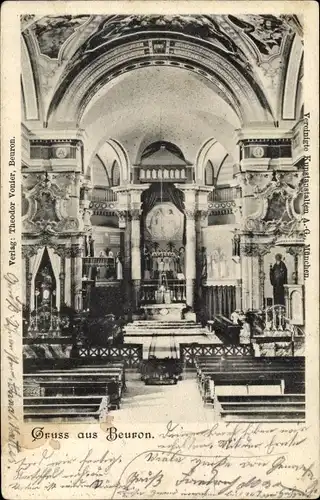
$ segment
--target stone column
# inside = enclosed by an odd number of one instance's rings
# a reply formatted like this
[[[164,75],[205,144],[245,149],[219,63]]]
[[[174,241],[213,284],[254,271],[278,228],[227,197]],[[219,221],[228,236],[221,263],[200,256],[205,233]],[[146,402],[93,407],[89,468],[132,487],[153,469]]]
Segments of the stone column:
[[[196,236],[195,217],[196,213],[194,208],[189,208],[185,210],[186,220],[186,265],[186,301],[187,305],[193,309],[194,305],[194,293],[196,278]],[[186,202],[186,206],[189,206]]]
[[[133,309],[136,310],[139,308],[141,280],[141,250],[140,246],[141,238],[140,230],[141,204],[141,198],[143,191],[149,188],[149,184],[142,185],[130,185],[130,204],[131,226],[131,268],[132,290],[132,297]]]
[[[252,298],[253,294],[252,283],[252,243],[244,240],[240,245],[241,265],[242,292],[242,306],[244,310],[252,309]]]
[[[304,245],[296,245],[290,247],[286,249],[287,253],[288,253],[294,257],[294,271],[296,275],[296,283],[299,284],[304,284]],[[288,278],[291,279],[291,277]]]
[[[130,211],[131,217],[131,268],[132,290],[132,295],[133,309],[136,310],[139,308],[140,291],[141,279],[141,261],[140,238],[140,221],[141,209],[134,209]]]
[[[118,186],[111,189],[117,194],[117,200],[115,213],[118,216],[120,232],[120,250],[123,261],[123,281],[121,285],[121,289],[123,296],[124,312],[130,320],[132,311],[131,298],[131,232],[130,213],[130,209],[129,186]]]
[[[203,240],[203,236],[202,231],[207,227],[208,223],[208,210],[201,209],[197,211],[196,218],[196,309],[199,310],[202,308],[202,285],[206,278],[202,275],[203,269],[203,257],[207,255],[205,251],[205,255],[202,250],[204,246]]]
[[[71,265],[71,286],[73,293],[72,299],[72,303],[73,307],[77,310],[82,310],[82,247],[80,243],[73,243],[71,247],[71,256],[72,260]]]

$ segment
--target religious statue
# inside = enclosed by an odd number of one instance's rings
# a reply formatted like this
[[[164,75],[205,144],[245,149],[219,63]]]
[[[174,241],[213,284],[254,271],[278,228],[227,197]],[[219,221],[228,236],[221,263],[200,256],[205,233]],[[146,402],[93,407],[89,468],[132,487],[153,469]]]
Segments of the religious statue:
[[[117,280],[122,280],[123,278],[123,271],[122,260],[120,252],[118,252],[116,258],[116,276]]]
[[[201,278],[205,280],[206,278],[207,280],[207,261],[206,248],[204,247],[202,247],[201,252]]]
[[[149,251],[147,247],[144,247],[143,252],[143,258],[144,274],[144,278],[145,280],[149,280],[151,276],[151,259]]]
[[[90,234],[88,238],[89,244],[89,249],[90,253],[89,255],[90,257],[94,257],[94,240]]]
[[[85,255],[86,257],[90,257],[91,256],[90,241],[88,236],[85,236]]]
[[[287,268],[285,264],[282,260],[282,254],[275,254],[275,265],[270,264],[270,281],[273,288],[273,295],[274,305],[285,305],[284,290],[284,285],[287,284]]]
[[[179,273],[185,274],[185,251],[184,247],[180,247],[179,250],[179,258],[178,263],[179,269]]]
[[[234,230],[233,243],[233,251],[232,253],[234,257],[239,257],[240,255],[240,236],[237,229]]]

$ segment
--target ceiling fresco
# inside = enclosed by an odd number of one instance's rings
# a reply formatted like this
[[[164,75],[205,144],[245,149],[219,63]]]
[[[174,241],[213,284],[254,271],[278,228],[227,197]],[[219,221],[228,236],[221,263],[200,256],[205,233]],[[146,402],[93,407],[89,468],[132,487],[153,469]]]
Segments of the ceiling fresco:
[[[221,49],[231,53],[238,53],[238,46],[221,30],[218,23],[211,16],[194,16],[188,15],[182,16],[147,15],[149,16],[139,15],[132,15],[130,16],[113,16],[102,23],[97,33],[90,38],[85,45],[85,50],[90,51],[111,40],[123,37],[130,34],[140,33],[144,31],[148,31],[167,32],[167,31],[176,32],[202,39],[219,45]]]
[[[253,42],[260,53],[262,57],[268,56],[272,56],[280,54],[283,41],[290,30],[290,27],[280,18],[269,15],[249,15],[236,17],[229,15],[228,17],[233,24],[242,30],[247,37]]]
[[[86,22],[91,17],[88,15],[83,15],[75,16],[68,15],[64,16],[47,16],[40,19],[33,25],[33,29],[38,42],[40,53],[54,59],[58,58],[59,52],[62,46],[78,28]]]
[[[136,158],[142,146],[147,146],[146,137],[152,142],[169,139],[176,129],[178,120],[182,144],[192,132],[195,141],[206,140],[209,129],[232,155],[234,139],[231,132],[243,123],[268,121],[273,125],[281,114],[281,94],[288,64],[292,42],[303,34],[301,22],[294,16],[248,15],[174,15],[114,15],[110,16],[85,14],[76,16],[22,16],[21,23],[22,36],[26,47],[25,53],[34,69],[34,94],[39,104],[39,115],[46,127],[58,125],[84,127],[92,139],[91,151],[97,136],[116,128],[118,137],[132,153],[132,158]],[[150,130],[157,130],[159,109],[164,113],[168,136],[163,137],[157,133],[149,137]],[[130,109],[130,122],[121,120],[125,109]],[[143,103],[146,93],[153,104],[146,109]],[[189,127],[191,112],[187,104],[192,101],[193,129]],[[194,156],[195,147],[191,144],[189,154]],[[128,108],[127,98],[129,94],[133,96]],[[24,81],[28,81],[30,75],[24,74]],[[301,40],[295,46],[300,50]]]

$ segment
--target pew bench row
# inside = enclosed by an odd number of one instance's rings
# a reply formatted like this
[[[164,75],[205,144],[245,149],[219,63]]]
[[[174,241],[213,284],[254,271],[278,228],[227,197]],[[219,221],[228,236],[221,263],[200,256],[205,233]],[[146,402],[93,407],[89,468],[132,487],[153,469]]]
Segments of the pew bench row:
[[[198,357],[195,363],[197,371],[197,380],[200,393],[205,404],[211,405],[219,413],[221,418],[230,421],[251,420],[260,421],[267,420],[300,421],[305,419],[305,409],[304,394],[300,394],[300,399],[292,398],[291,387],[298,387],[298,391],[304,390],[304,358],[267,358],[231,357],[222,358],[213,356],[209,357]],[[242,398],[248,398],[243,400],[233,400],[233,398]],[[219,398],[232,398],[227,401]],[[274,400],[278,397],[287,399]]]
[[[305,420],[305,397],[300,394],[292,394],[288,395],[274,395],[264,396],[260,395],[252,396],[216,396],[215,403],[215,411],[219,413],[221,420],[228,422],[238,422],[254,420],[255,422],[266,421],[281,421],[300,422]]]
[[[123,392],[126,388],[124,363],[116,363],[101,367],[79,367],[67,370],[57,370],[53,369],[49,371],[39,370],[24,375],[24,411],[25,419],[58,418],[62,419],[73,418],[97,418],[109,410],[119,409]]]

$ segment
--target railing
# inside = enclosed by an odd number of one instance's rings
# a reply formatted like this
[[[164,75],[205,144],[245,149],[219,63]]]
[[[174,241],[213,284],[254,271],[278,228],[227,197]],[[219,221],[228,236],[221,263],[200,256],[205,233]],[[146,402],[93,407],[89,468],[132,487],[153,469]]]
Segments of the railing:
[[[248,321],[251,326],[252,334],[253,337],[288,337],[292,335],[301,335],[301,331],[298,333],[296,326],[291,324],[286,312],[285,306],[281,305],[275,305],[268,307],[264,310],[258,311],[252,311],[247,313],[247,317]]]
[[[232,201],[240,197],[241,195],[241,188],[237,187],[226,187],[224,188],[218,188],[214,189],[210,194],[209,192],[209,201]]]
[[[186,292],[185,281],[173,280],[167,280],[168,284],[166,289],[162,288],[162,286],[159,290],[159,285],[158,281],[151,282],[146,282],[141,285],[140,294],[140,304],[173,303],[178,303],[185,302],[186,298]]]
[[[253,356],[254,354],[251,344],[235,345],[231,345],[201,344],[186,344],[180,343],[180,358],[183,363],[188,367],[194,367],[196,357],[201,356],[240,356]]]
[[[117,359],[121,358],[125,363],[125,368],[139,368],[142,360],[142,356],[143,348],[142,344],[133,344],[127,345],[123,344],[118,346],[94,347],[79,347],[78,352],[78,356],[81,358],[107,358],[108,360]]]
[[[100,201],[110,202],[117,201],[117,194],[110,189],[111,188],[102,189],[94,188],[92,194],[91,201],[94,202],[102,202]]]

